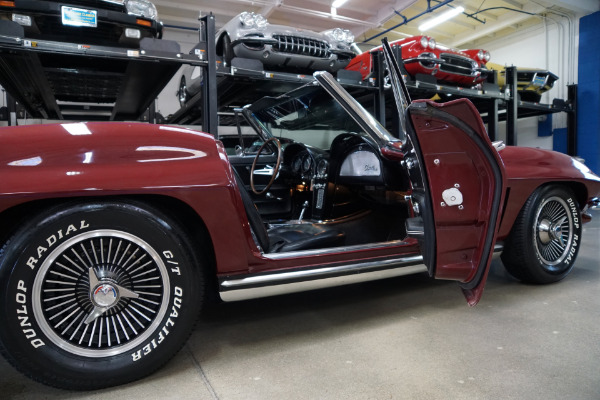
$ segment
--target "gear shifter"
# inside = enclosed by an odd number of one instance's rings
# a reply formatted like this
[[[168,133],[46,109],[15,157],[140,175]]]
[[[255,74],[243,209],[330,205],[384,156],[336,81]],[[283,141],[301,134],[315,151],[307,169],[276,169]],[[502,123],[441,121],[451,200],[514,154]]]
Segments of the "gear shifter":
[[[302,223],[302,222],[304,215],[305,212],[309,204],[309,202],[307,201],[305,201],[302,206],[302,209],[300,215],[298,219],[298,223]]]

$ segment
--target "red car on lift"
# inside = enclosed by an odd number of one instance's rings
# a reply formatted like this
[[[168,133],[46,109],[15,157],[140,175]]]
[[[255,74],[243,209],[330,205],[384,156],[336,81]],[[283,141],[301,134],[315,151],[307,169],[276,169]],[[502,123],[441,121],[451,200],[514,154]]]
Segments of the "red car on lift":
[[[92,389],[125,383],[145,376],[160,367],[180,349],[192,330],[206,298],[233,300],[424,271],[432,277],[457,281],[469,304],[475,305],[482,295],[493,252],[502,251],[503,262],[510,273],[524,282],[547,283],[563,279],[574,266],[588,207],[598,205],[600,178],[578,161],[566,155],[538,149],[507,147],[490,141],[476,107],[465,98],[440,104],[427,100],[411,102],[390,48],[384,47],[399,118],[388,131],[327,72],[315,73],[316,80],[278,97],[266,97],[241,110],[254,134],[218,138],[182,127],[134,123],[74,123],[0,128],[0,352],[19,370],[43,383],[73,389]]]
[[[490,60],[491,57],[489,51],[482,49],[465,49],[460,51],[465,54],[471,58],[478,63],[479,68],[486,69],[486,65]],[[487,71],[488,73],[491,71]]]
[[[390,46],[400,46],[405,69],[413,79],[419,74],[431,75],[440,83],[445,83],[465,87],[472,87],[484,81],[489,71],[485,68],[485,62],[478,59],[479,54],[484,59],[489,60],[489,52],[482,50],[475,50],[474,54],[453,49],[437,44],[434,38],[426,36],[414,36],[390,42]],[[360,72],[363,80],[373,77],[374,69],[373,51],[382,51],[380,46],[358,55],[353,58],[345,69]]]

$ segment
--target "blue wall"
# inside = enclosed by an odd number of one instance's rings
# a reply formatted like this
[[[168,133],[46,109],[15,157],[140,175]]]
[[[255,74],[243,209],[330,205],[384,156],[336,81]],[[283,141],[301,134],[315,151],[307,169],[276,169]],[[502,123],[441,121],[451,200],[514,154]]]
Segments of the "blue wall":
[[[578,108],[577,113],[578,135],[577,154],[586,160],[586,165],[596,173],[600,173],[600,12],[596,12],[580,19],[579,30],[578,90],[577,103]]]
[[[553,131],[553,150],[567,154],[567,128],[558,128]]]

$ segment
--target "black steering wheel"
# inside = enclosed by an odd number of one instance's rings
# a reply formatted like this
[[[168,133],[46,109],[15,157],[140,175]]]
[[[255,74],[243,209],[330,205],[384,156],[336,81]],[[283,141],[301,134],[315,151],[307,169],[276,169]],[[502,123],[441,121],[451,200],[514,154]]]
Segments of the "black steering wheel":
[[[277,138],[273,137],[263,143],[260,147],[253,162],[252,167],[250,173],[250,185],[252,190],[255,194],[260,195],[266,192],[272,185],[274,181],[278,174],[281,163],[282,150],[280,141]],[[263,150],[270,142],[274,142],[277,147],[277,159],[276,164],[272,172],[271,178],[267,185],[265,186],[263,190],[259,191],[255,188],[254,179],[254,173],[259,157]]]

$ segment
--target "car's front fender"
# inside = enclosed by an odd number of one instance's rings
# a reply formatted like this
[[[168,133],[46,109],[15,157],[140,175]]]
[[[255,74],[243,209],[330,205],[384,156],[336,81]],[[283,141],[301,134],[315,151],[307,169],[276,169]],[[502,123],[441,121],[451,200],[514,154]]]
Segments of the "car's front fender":
[[[124,195],[160,195],[175,198],[189,205],[205,223],[213,242],[218,265],[228,270],[243,270],[247,264],[245,252],[230,252],[231,246],[243,249],[249,245],[239,218],[243,209],[230,174],[230,166],[222,146],[210,135],[179,127],[132,123],[64,123],[60,124],[0,128],[0,212],[17,205],[36,200],[79,197],[94,197]]]
[[[13,127],[0,130],[0,171],[2,178],[0,185],[0,195],[56,195],[108,191],[148,190],[152,188],[225,185],[227,179],[217,148],[216,141],[209,135],[184,128],[134,123],[65,123],[59,124]]]

